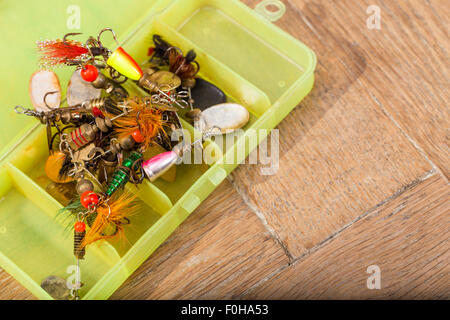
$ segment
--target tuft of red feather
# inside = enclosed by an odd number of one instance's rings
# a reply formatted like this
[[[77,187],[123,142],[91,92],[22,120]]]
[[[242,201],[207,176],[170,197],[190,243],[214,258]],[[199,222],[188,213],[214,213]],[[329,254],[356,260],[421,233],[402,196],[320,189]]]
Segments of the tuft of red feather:
[[[48,67],[52,67],[63,64],[71,64],[72,60],[77,60],[85,58],[89,51],[87,47],[82,43],[77,41],[69,40],[64,41],[59,39],[57,40],[53,40],[37,41],[37,47],[38,51],[41,55],[40,62],[42,66]]]

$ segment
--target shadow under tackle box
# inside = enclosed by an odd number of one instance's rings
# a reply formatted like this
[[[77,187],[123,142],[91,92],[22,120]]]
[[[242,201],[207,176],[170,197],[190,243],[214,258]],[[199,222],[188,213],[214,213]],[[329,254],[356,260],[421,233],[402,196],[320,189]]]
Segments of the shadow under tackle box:
[[[36,40],[55,39],[69,32],[83,32],[84,36],[95,35],[105,27],[112,27],[119,37],[119,42],[139,64],[148,60],[147,52],[152,43],[152,35],[156,33],[185,52],[194,48],[200,68],[199,76],[210,81],[225,92],[229,101],[234,101],[249,109],[251,117],[243,132],[232,144],[224,147],[208,139],[204,145],[214,149],[216,162],[208,164],[182,164],[178,166],[176,180],[171,183],[159,179],[152,183],[146,180],[137,190],[133,185],[126,188],[138,193],[143,209],[125,232],[129,242],[121,245],[106,241],[89,246],[82,264],[81,274],[84,285],[80,292],[82,299],[107,299],[223,180],[266,135],[259,135],[257,140],[249,139],[251,129],[272,129],[300,102],[313,86],[316,60],[314,53],[303,44],[275,26],[265,17],[236,0],[197,0],[119,1],[112,4],[108,0],[77,1],[29,1],[25,7],[22,2],[7,0],[0,2],[1,57],[0,98],[2,105],[2,116],[0,120],[0,134],[2,145],[0,156],[0,265],[37,297],[43,299],[53,298],[39,286],[42,280],[52,274],[67,279],[69,266],[74,264],[72,236],[65,233],[65,224],[55,217],[62,205],[45,191],[50,181],[44,174],[44,164],[48,154],[45,128],[36,119],[16,114],[13,107],[17,105],[31,107],[28,91],[29,76],[37,69]],[[63,95],[73,68],[55,69],[60,79]],[[81,20],[80,30],[68,30],[71,15],[78,15]],[[183,124],[194,136],[195,130],[184,120]],[[236,161],[225,161],[229,155]],[[134,94],[142,93],[136,86]]]

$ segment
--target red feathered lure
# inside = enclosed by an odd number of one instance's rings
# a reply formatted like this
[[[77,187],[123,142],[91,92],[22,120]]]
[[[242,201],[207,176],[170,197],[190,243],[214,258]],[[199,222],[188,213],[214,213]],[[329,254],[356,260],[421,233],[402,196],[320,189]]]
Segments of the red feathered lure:
[[[40,64],[45,67],[53,67],[59,65],[71,65],[79,63],[84,60],[88,57],[89,50],[86,45],[80,42],[71,40],[51,40],[37,41],[37,46],[38,52],[42,55],[40,59]]]

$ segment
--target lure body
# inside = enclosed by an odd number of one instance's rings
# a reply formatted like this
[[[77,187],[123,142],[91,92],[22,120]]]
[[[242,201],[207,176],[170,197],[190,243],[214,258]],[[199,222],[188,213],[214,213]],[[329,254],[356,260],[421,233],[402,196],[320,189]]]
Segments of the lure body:
[[[86,231],[84,230],[80,232],[75,230],[74,233],[74,248],[73,252],[75,257],[78,259],[84,259],[85,253],[85,247],[82,246],[82,243],[85,237],[86,233]]]
[[[70,146],[73,150],[77,150],[86,145],[94,140],[98,131],[98,128],[89,124],[83,124],[83,125],[77,128],[70,133],[70,137],[68,140],[68,142]]]
[[[168,151],[155,156],[146,161],[142,163],[142,167],[147,177],[151,181],[155,180],[166,172],[177,162],[178,156],[174,151]]]
[[[121,74],[128,78],[138,81],[142,77],[143,73],[142,69],[140,67],[134,59],[121,47],[119,47],[114,51],[108,59],[106,63]]]
[[[108,197],[112,196],[113,193],[128,182],[130,178],[129,173],[124,170],[120,168],[118,169],[117,169],[113,175],[112,180],[108,186],[108,187],[105,193]],[[123,161],[122,166],[127,168],[131,170],[136,169],[132,167],[138,160],[142,158],[142,154],[141,154],[137,152],[133,152],[128,158]]]

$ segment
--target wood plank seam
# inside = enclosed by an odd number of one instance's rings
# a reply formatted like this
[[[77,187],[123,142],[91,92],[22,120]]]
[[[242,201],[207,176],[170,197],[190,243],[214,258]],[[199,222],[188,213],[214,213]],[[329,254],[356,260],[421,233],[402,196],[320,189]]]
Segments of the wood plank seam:
[[[444,222],[449,213],[448,199],[450,195],[448,185],[439,175],[435,174],[378,209],[355,224],[325,246],[299,262],[294,264],[253,290],[245,299],[399,299],[450,299],[450,279],[448,239]],[[382,290],[371,290],[367,285],[367,267],[376,264],[383,270]]]
[[[246,192],[239,187],[235,182],[231,173],[227,178],[249,209],[252,210],[261,222],[264,227],[275,241],[283,250],[286,256],[288,257],[289,261],[288,266],[294,261],[294,258],[282,241],[278,235],[275,230],[268,225],[267,220],[264,214],[260,211],[259,211],[257,207],[252,204]]]
[[[325,239],[321,242],[316,245],[300,256],[294,259],[288,264],[284,265],[256,283],[251,287],[244,292],[239,298],[243,298],[247,296],[262,284],[269,280],[281,272],[289,266],[294,264],[323,247],[327,245],[330,241],[336,238],[344,231],[349,228],[355,223],[375,212],[381,207],[391,201],[401,196],[406,192],[421,183],[431,178],[437,174],[439,174],[433,169],[428,172],[424,175],[416,179],[407,185],[403,187],[397,191],[392,195],[379,203],[375,206],[365,212],[344,226],[336,232]]]
[[[367,91],[373,100],[379,107],[382,112],[387,116],[400,131],[405,137],[414,147],[428,162],[432,166],[433,170],[437,172],[448,184],[449,182],[447,177],[436,164],[432,161],[424,150],[419,145],[400,125],[389,112],[385,109],[380,101],[376,97],[365,85],[361,83],[362,86],[366,88]]]
[[[408,135],[406,131],[394,118],[382,105],[380,101],[373,94],[366,85],[364,85],[358,77],[357,81],[365,88],[376,104],[380,109],[394,124],[406,138],[414,147],[429,163],[444,179],[448,184],[449,182],[447,177],[437,165],[431,160],[426,152],[421,148],[417,142]],[[333,48],[321,40],[320,35],[307,18],[296,5],[290,0],[286,0],[286,1],[302,19],[303,21],[314,34],[322,43],[323,45],[328,47],[331,49]],[[341,58],[337,56],[337,60],[346,68],[349,68]]]

